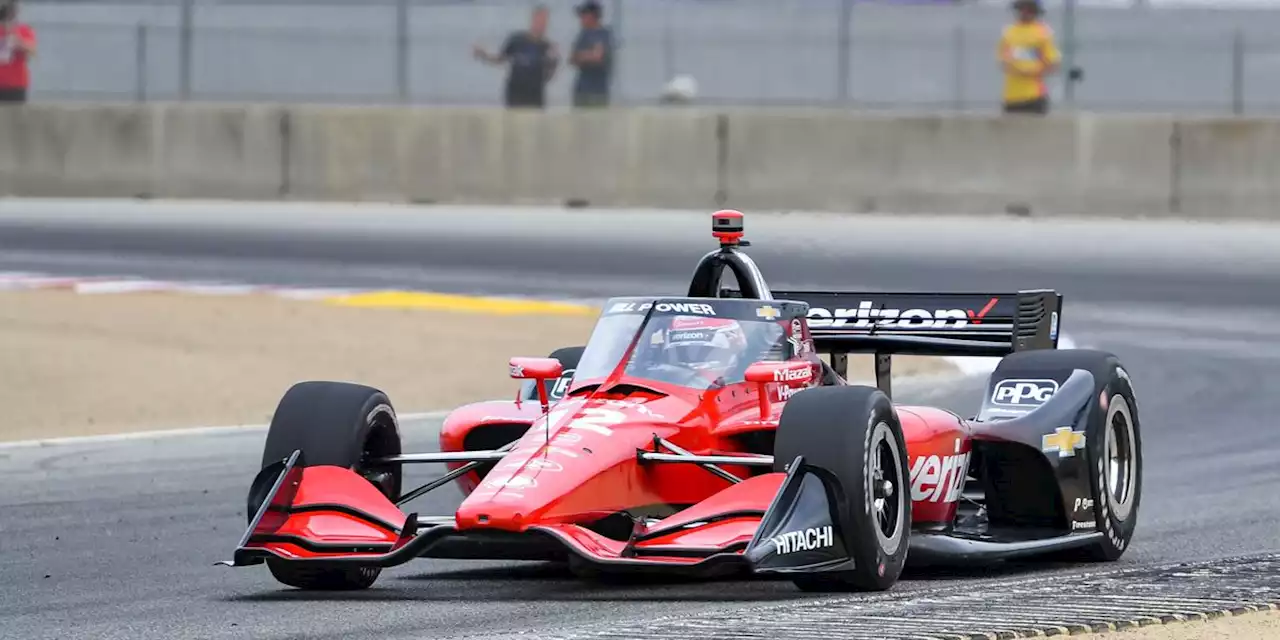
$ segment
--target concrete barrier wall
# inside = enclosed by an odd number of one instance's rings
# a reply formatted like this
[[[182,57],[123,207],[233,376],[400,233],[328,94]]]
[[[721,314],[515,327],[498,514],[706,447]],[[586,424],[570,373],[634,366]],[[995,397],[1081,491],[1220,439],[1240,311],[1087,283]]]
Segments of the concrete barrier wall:
[[[43,196],[274,198],[495,203],[561,203],[575,200],[597,205],[850,211],[998,212],[1015,205],[1039,214],[1160,215],[1219,217],[1270,217],[1280,203],[1280,120],[1175,118],[1170,116],[1083,115],[1030,118],[861,114],[827,110],[707,110],[679,108],[533,113],[491,109],[422,109],[241,105],[39,106],[0,109],[0,195]]]

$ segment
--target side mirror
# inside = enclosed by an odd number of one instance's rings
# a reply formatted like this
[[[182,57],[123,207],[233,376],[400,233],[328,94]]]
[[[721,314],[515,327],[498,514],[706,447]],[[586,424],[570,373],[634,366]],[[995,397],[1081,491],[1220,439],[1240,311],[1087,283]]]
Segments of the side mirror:
[[[768,419],[772,411],[771,405],[765,386],[770,383],[782,383],[786,389],[792,389],[809,386],[814,377],[813,364],[803,361],[793,362],[773,362],[765,361],[755,363],[749,366],[744,375],[746,381],[758,384],[761,420]]]
[[[509,360],[511,379],[528,379],[545,380],[559,377],[563,372],[563,365],[557,358],[516,357]]]
[[[563,372],[563,365],[558,359],[550,358],[516,357],[509,360],[510,377],[514,379],[532,379],[537,381],[536,387],[543,412],[546,413],[549,409],[548,393],[543,381],[560,377]]]

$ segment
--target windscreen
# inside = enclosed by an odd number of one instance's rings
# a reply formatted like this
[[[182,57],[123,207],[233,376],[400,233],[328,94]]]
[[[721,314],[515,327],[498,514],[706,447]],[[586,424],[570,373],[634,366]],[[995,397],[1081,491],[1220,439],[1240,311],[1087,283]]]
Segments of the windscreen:
[[[608,302],[592,334],[575,373],[574,387],[603,380],[611,375],[625,359],[623,377],[638,381],[655,381],[700,390],[743,382],[747,367],[757,361],[787,359],[793,352],[789,339],[790,322],[779,305],[757,300],[615,300]]]

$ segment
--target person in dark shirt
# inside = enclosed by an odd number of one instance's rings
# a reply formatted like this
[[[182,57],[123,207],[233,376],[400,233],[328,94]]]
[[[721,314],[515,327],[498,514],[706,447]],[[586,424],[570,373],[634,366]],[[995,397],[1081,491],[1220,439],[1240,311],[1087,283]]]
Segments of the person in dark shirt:
[[[508,107],[541,108],[545,107],[545,87],[555,73],[559,57],[555,44],[546,37],[548,9],[540,4],[534,9],[529,30],[513,32],[509,35],[497,55],[491,54],[478,44],[473,48],[476,58],[493,65],[510,64],[506,85],[504,102]]]
[[[585,107],[608,106],[609,101],[613,63],[614,45],[612,32],[601,24],[602,8],[599,2],[588,0],[576,8],[582,28],[574,43],[570,62],[579,69],[573,91],[574,106]]]

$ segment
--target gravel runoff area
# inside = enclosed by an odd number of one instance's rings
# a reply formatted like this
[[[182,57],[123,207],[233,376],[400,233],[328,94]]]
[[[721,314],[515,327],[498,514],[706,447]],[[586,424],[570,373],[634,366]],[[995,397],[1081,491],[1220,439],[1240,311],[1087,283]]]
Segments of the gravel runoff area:
[[[514,396],[518,385],[507,377],[506,360],[515,355],[545,355],[557,347],[584,343],[594,323],[594,316],[520,316],[417,309],[348,307],[261,295],[212,296],[174,293],[80,294],[48,290],[0,292],[0,404],[6,410],[0,424],[0,441],[106,434],[134,431],[268,422],[280,396],[296,381],[316,378],[355,381],[384,389],[401,413],[449,409],[465,402]],[[895,375],[940,374],[956,371],[945,359],[904,357],[895,362]],[[867,378],[871,375],[870,358],[851,359],[851,377]]]
[[[1080,640],[1274,640],[1280,637],[1280,611],[1272,611],[1218,618],[1210,621],[1191,621],[1183,623],[1144,627],[1136,629],[1076,636],[1071,636]]]

